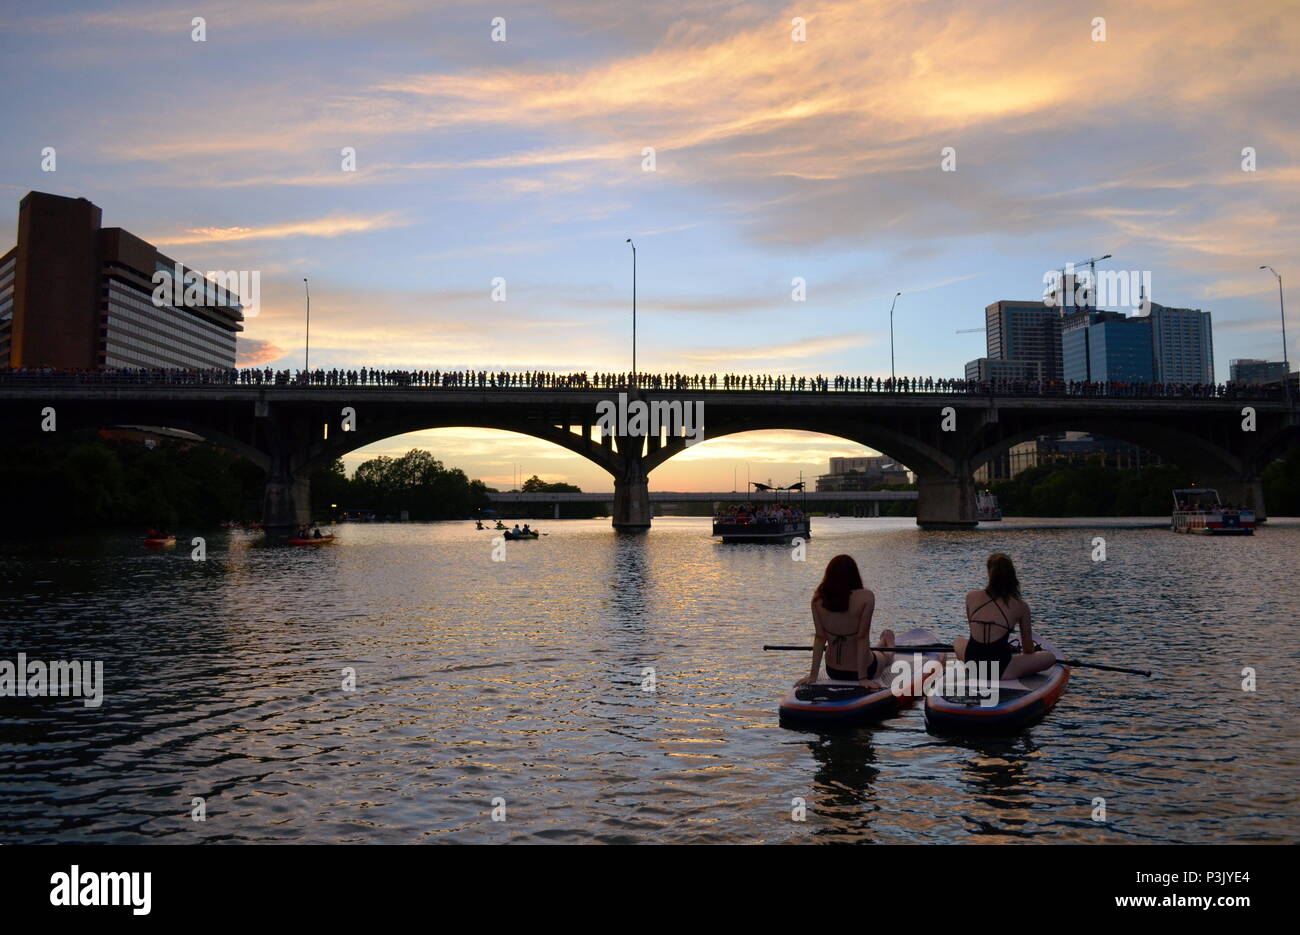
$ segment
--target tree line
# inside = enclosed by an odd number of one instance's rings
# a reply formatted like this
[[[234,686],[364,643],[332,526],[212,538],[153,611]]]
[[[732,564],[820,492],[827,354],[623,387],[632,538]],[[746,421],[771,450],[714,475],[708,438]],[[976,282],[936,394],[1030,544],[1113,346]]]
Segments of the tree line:
[[[144,444],[140,436],[106,437],[95,432],[80,432],[6,447],[0,453],[0,489],[7,490],[5,528],[15,531],[118,527],[173,529],[179,526],[212,526],[227,520],[260,520],[265,474],[257,466],[211,443],[167,438]],[[490,488],[418,449],[397,458],[382,456],[363,462],[349,478],[340,460],[312,475],[312,516],[321,521],[349,509],[373,510],[378,517],[397,516],[404,510],[412,520],[460,519],[472,516],[488,506]]]
[[[1096,462],[1070,463],[1040,465],[1021,472],[1011,479],[989,485],[1005,515],[1030,517],[1149,516],[1168,515],[1172,509],[1172,490],[1192,486],[1202,480],[1175,466],[1164,465],[1125,469],[1106,468]],[[1261,476],[1267,513],[1276,516],[1300,516],[1300,445],[1290,449],[1286,456],[1269,464]],[[1220,495],[1230,499],[1230,495],[1221,490]]]
[[[381,456],[364,461],[348,478],[342,461],[337,461],[312,475],[313,512],[318,517],[327,517],[342,511],[373,511],[377,518],[398,518],[404,511],[410,520],[439,520],[468,518],[489,506],[488,494],[494,491],[479,480],[472,480],[459,468],[448,467],[427,451],[413,449],[399,457]]]

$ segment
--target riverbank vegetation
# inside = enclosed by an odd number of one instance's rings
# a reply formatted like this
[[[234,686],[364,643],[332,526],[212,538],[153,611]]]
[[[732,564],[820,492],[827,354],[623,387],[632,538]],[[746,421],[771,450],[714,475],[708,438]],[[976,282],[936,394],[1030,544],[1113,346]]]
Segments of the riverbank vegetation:
[[[989,484],[1006,516],[1061,517],[1166,516],[1172,511],[1171,490],[1192,485],[1202,481],[1179,467],[1165,465],[1127,469],[1106,468],[1094,462],[1040,465],[1026,470],[1010,480]],[[1270,464],[1262,474],[1265,505],[1270,516],[1300,516],[1300,445],[1291,449],[1285,457]],[[1232,499],[1228,493],[1220,491],[1224,499]]]
[[[91,431],[43,441],[6,446],[0,456],[0,488],[6,491],[7,526],[20,529],[56,530],[127,525],[162,528],[180,525],[210,525],[242,515],[255,517],[260,508],[264,473],[253,464],[212,445],[175,439],[157,439],[149,448],[140,437],[105,438]]]
[[[413,449],[399,457],[381,456],[362,462],[349,479],[341,461],[337,461],[325,469],[314,474],[312,480],[313,512],[321,518],[345,511],[371,511],[378,518],[399,518],[404,512],[409,520],[444,520],[470,517],[487,507],[490,489],[479,480],[470,480],[462,470],[446,466],[426,450]]]
[[[174,438],[154,438],[143,433],[121,431],[106,437],[96,432],[60,433],[58,438],[6,446],[0,454],[0,489],[7,491],[6,506],[11,529],[61,531],[80,528],[210,526],[229,520],[260,520],[265,473],[254,464],[210,443]],[[404,510],[412,521],[465,518],[488,506],[488,488],[456,468],[448,468],[426,451],[413,450],[398,458],[383,456],[365,461],[350,478],[339,461],[313,474],[312,495],[313,517],[324,521],[351,509],[373,511],[378,518],[398,517]]]

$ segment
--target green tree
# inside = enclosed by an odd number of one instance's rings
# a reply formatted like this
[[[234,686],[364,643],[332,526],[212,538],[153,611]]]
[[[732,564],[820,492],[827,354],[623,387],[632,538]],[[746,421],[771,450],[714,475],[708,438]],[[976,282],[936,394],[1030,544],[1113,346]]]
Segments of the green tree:
[[[581,493],[581,488],[571,484],[560,482],[544,482],[537,475],[533,475],[522,484],[521,492],[566,492]]]

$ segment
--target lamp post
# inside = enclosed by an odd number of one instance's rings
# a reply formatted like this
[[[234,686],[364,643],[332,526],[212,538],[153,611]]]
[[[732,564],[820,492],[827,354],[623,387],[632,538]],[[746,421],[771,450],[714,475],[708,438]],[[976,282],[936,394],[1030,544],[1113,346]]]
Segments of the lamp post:
[[[891,361],[891,393],[896,390],[895,366],[894,353],[894,329],[893,325],[894,311],[897,298],[901,296],[901,292],[896,292],[890,308],[890,339]]]
[[[636,248],[631,238],[625,240],[632,248],[633,269],[632,290],[632,379],[633,389],[637,386],[636,339]]]
[[[305,353],[304,370],[309,371],[310,319],[310,297],[308,280],[305,276],[303,280],[306,297],[306,324]]]
[[[1271,266],[1261,265],[1260,270],[1267,270],[1274,275],[1278,282],[1279,296],[1279,304],[1281,323],[1281,330],[1283,345],[1283,361],[1286,372],[1285,381],[1289,388],[1289,364],[1285,322],[1285,318],[1282,277]]]

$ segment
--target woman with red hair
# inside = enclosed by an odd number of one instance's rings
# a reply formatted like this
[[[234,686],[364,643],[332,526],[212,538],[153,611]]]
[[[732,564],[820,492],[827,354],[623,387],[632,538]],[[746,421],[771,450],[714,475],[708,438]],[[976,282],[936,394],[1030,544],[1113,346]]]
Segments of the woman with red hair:
[[[851,556],[842,553],[831,559],[810,604],[815,631],[811,674],[796,684],[805,684],[818,681],[824,655],[828,678],[858,682],[863,686],[874,691],[884,686],[875,679],[893,663],[893,652],[876,652],[871,649],[871,623],[874,610],[874,593],[864,587],[857,564]],[[886,628],[881,635],[880,645],[894,646],[894,633]]]

